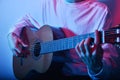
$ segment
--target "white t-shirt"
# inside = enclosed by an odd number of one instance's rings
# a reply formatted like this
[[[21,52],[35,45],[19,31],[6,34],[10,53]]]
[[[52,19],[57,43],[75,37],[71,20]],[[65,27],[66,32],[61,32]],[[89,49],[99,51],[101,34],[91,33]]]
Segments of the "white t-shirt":
[[[109,25],[108,27],[109,23],[111,22],[105,23],[106,22],[106,18],[108,14],[108,10],[106,6],[104,4],[97,2],[92,1],[94,0],[86,0],[81,2],[75,3],[69,3],[64,0],[54,0],[52,1],[48,0],[44,0],[45,5],[42,6],[43,10],[40,16],[42,16],[42,23],[41,23],[42,25],[47,24],[52,25],[50,26],[61,27],[65,27],[71,30],[75,33],[78,34],[82,34],[86,33],[93,32],[97,29],[100,30],[104,28],[104,26],[104,25],[107,25],[107,26],[105,26],[105,28],[111,27]]]

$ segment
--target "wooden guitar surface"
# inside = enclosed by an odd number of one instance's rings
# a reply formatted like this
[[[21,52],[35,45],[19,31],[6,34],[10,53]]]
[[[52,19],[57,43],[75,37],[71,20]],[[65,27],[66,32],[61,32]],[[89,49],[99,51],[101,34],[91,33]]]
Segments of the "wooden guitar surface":
[[[31,70],[35,70],[39,72],[39,73],[43,73],[47,71],[51,63],[53,53],[52,55],[52,53],[38,56],[37,59],[34,58],[32,54],[32,53],[28,56],[26,57],[28,58],[17,57],[19,56],[13,56],[13,67],[15,75],[18,79],[21,79],[25,77]],[[47,26],[45,26],[41,28],[36,32],[34,32],[28,28],[26,28],[26,33],[28,37],[29,43],[32,44],[33,44],[35,40],[37,40],[41,42],[44,42],[53,40],[53,34],[51,28]]]

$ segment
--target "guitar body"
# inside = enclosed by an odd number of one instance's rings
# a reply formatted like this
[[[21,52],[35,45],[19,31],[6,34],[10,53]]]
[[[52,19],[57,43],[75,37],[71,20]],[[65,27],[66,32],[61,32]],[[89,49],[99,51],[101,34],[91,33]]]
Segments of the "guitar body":
[[[38,71],[39,73],[43,73],[47,71],[51,63],[52,58],[53,54],[52,53],[38,56],[39,57],[34,58],[32,54],[30,52],[30,56],[29,54],[26,58],[15,56],[13,56],[13,67],[15,75],[18,79],[22,79],[32,70]],[[38,30],[39,31],[33,32],[31,29],[27,28],[26,27],[26,32],[29,43],[29,44],[33,44],[35,40],[42,42],[50,41],[53,40],[53,33],[51,28],[47,26],[43,26],[43,27]]]

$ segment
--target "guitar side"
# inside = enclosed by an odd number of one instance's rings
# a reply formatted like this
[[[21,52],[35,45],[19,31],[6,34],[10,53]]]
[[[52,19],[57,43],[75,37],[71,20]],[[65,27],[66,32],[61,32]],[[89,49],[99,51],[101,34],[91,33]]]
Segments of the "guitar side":
[[[18,57],[14,55],[13,56],[13,67],[14,73],[16,77],[16,78],[21,79],[25,78],[26,75],[32,70],[38,71],[39,73],[43,73],[47,71],[51,64],[52,57],[53,55],[52,53],[43,55],[39,55],[41,56],[37,58],[39,59],[34,59],[32,54],[30,53],[31,54],[26,57],[28,58]],[[53,39],[53,33],[51,28],[47,26],[44,26],[42,27],[36,32],[31,31],[29,28],[26,28],[26,33],[28,37],[29,43],[33,43],[33,41],[37,39],[38,40],[41,42],[52,41]],[[38,37],[35,37],[36,36]]]

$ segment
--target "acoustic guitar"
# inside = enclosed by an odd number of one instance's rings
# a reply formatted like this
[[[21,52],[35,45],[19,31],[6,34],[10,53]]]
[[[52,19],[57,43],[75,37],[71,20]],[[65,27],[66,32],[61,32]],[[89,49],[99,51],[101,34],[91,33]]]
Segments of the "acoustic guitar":
[[[75,48],[76,44],[82,40],[87,38],[89,37],[93,38],[95,37],[94,32],[89,34],[78,35],[66,38],[59,39],[55,40],[54,39],[53,29],[47,25],[42,27],[36,31],[31,30],[30,28],[26,27],[23,30],[23,32],[25,32],[27,36],[26,39],[27,39],[29,43],[29,47],[28,45],[27,50],[31,53],[27,55],[27,58],[24,54],[25,53],[20,53],[23,55],[15,56],[17,55],[13,55],[13,68],[16,78],[21,79],[23,79],[31,70],[35,70],[40,73],[43,73],[47,71],[51,64],[53,53],[57,51],[67,50],[70,49]],[[120,43],[120,27],[118,26],[119,27],[112,28],[106,31],[100,31],[101,37],[101,43],[110,43],[119,47]],[[12,45],[14,45],[12,35],[9,35],[9,39],[10,45],[12,47],[11,50],[14,48]],[[24,36],[23,34],[22,36]]]

